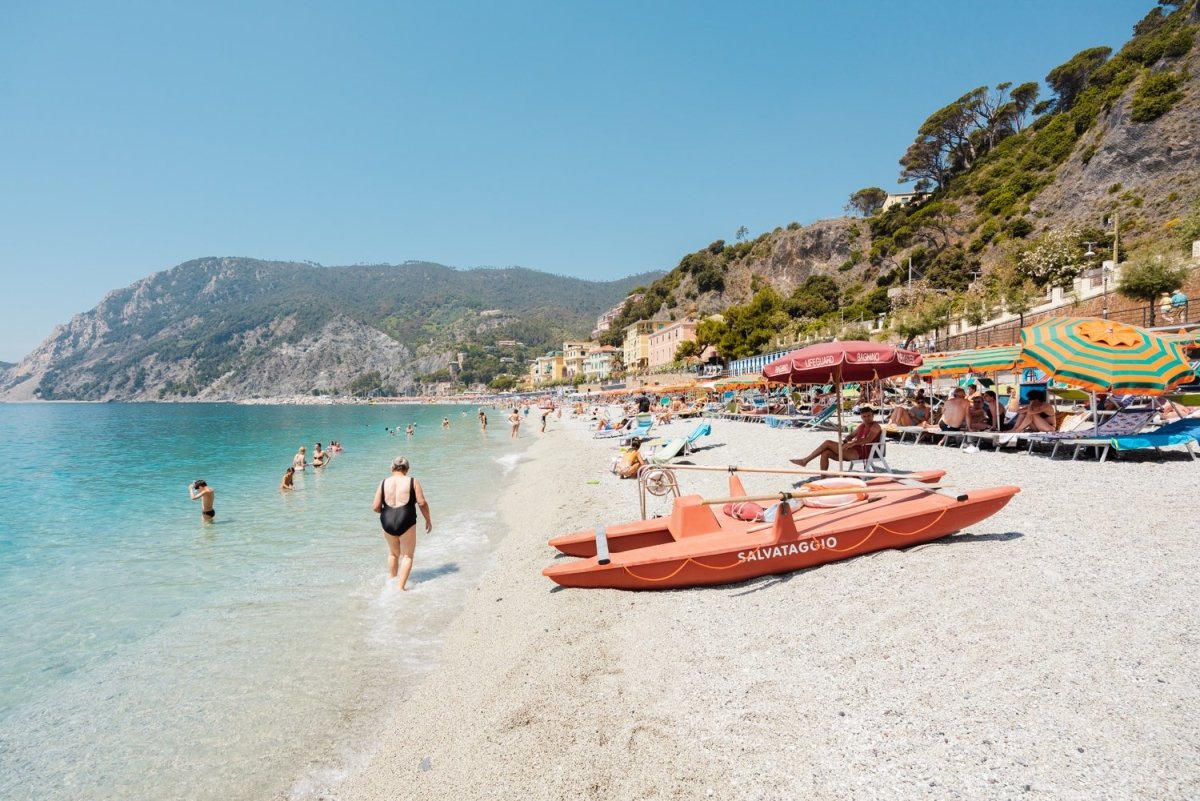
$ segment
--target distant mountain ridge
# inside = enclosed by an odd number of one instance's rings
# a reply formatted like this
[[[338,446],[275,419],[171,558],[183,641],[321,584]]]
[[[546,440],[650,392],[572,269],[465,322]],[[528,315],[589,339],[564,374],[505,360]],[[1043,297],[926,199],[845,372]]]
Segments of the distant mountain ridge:
[[[657,277],[653,273],[609,282],[594,282],[519,268],[457,270],[433,263],[340,267],[240,258],[207,258],[190,261],[109,293],[95,308],[56,328],[48,339],[16,365],[0,370],[0,400],[230,400],[361,391],[403,392],[416,386],[419,376],[447,368],[456,351],[505,337],[506,329],[518,329],[530,350],[560,346],[564,338],[586,336],[599,314],[617,303],[633,287]],[[524,365],[513,359],[513,371],[523,373]]]

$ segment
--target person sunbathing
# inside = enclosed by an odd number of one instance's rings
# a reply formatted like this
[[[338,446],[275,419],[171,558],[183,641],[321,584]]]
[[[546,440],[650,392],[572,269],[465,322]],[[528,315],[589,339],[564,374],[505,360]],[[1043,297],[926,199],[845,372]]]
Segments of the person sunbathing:
[[[845,461],[864,458],[872,445],[881,441],[883,434],[882,428],[875,421],[875,410],[868,406],[863,406],[859,411],[862,421],[851,434],[840,442],[826,440],[806,457],[789,461],[805,468],[809,462],[820,457],[820,470],[828,470],[831,459],[839,459]]]
[[[889,425],[904,426],[913,426],[922,425],[929,417],[930,408],[923,394],[919,393],[908,406],[897,405],[892,411],[888,419]]]
[[[1056,430],[1056,415],[1054,407],[1046,402],[1046,397],[1044,393],[1035,390],[1028,394],[1028,403],[1019,409],[1019,413],[1010,431],[1016,433],[1033,431],[1042,432],[1052,432]]]

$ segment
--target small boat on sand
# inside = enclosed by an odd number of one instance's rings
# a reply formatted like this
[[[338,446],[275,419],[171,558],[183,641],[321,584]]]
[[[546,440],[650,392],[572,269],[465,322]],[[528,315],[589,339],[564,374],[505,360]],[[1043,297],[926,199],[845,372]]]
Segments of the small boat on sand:
[[[546,567],[543,574],[562,586],[652,590],[732,583],[766,575],[790,572],[883,549],[907,547],[946,536],[997,513],[1020,490],[1015,485],[960,492],[943,493],[935,483],[945,472],[932,471],[901,478],[881,478],[853,484],[844,481],[815,482],[800,490],[743,500],[775,499],[789,505],[778,507],[770,522],[736,519],[718,504],[740,498],[705,499],[695,495],[676,497],[670,516],[565,534],[548,543],[563,553],[583,558]],[[731,495],[745,495],[736,476],[730,474]]]

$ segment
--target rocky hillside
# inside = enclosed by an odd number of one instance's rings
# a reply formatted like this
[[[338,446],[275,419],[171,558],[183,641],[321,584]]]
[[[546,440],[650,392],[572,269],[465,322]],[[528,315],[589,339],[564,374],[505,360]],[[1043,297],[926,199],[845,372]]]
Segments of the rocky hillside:
[[[533,353],[587,333],[598,314],[614,305],[636,284],[654,276],[639,276],[615,282],[597,283],[514,268],[459,271],[429,263],[334,268],[236,258],[210,258],[189,262],[108,294],[97,307],[56,328],[49,338],[18,364],[0,368],[0,400],[233,400],[261,397],[403,391],[413,388],[422,376],[444,370],[460,349],[487,347],[515,333]],[[523,370],[523,352],[515,352],[514,369]]]
[[[870,319],[893,310],[892,303],[911,303],[936,296],[952,300],[974,282],[994,286],[993,275],[1009,269],[1012,280],[1044,284],[1045,276],[1020,274],[1021,255],[1055,236],[1066,242],[1066,263],[1055,278],[1084,267],[1084,251],[1111,252],[1113,218],[1119,219],[1122,253],[1148,248],[1183,251],[1186,235],[1200,218],[1200,31],[1197,1],[1155,4],[1134,29],[1134,36],[1116,52],[1106,47],[1086,49],[1058,68],[1050,65],[1044,83],[1006,84],[976,88],[930,115],[901,159],[901,177],[923,192],[912,205],[880,209],[887,192],[874,186],[852,193],[851,202],[862,216],[825,220],[803,228],[795,223],[731,245],[721,240],[686,256],[616,323],[621,324],[643,317],[665,319],[742,309],[765,288],[770,290],[758,304],[768,312],[757,326],[798,335],[819,332],[842,320]],[[910,265],[924,296],[888,299],[888,289],[907,283]],[[713,343],[723,339],[719,326],[709,331]],[[762,336],[762,347],[771,347],[771,337]],[[746,355],[736,342],[733,355]]]

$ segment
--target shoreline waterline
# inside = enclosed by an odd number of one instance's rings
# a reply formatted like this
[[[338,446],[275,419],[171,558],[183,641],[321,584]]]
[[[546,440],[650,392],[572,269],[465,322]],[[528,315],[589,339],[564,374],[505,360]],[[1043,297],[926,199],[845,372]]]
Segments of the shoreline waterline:
[[[75,407],[30,406],[19,410],[25,433],[5,432],[29,458],[10,463],[10,482],[0,490],[5,529],[0,546],[22,556],[0,567],[0,606],[9,621],[0,662],[8,702],[0,704],[0,792],[6,799],[98,797],[210,798],[315,797],[362,758],[374,732],[381,699],[410,686],[434,666],[444,632],[503,536],[493,506],[509,482],[505,466],[534,440],[480,433],[475,419],[454,414],[449,432],[438,425],[451,407],[391,408],[346,407],[284,408],[101,404]],[[435,529],[428,537],[420,530],[411,592],[384,589],[386,549],[369,497],[395,455],[408,455],[431,500]],[[299,473],[295,492],[279,492],[279,478],[298,444],[340,439],[346,449],[327,468]],[[194,478],[206,478],[216,489],[216,523],[205,523],[184,490]],[[78,545],[82,531],[90,556],[61,581],[60,549]],[[408,422],[418,423],[415,438],[386,433]],[[105,517],[90,513],[99,506],[113,506]]]

